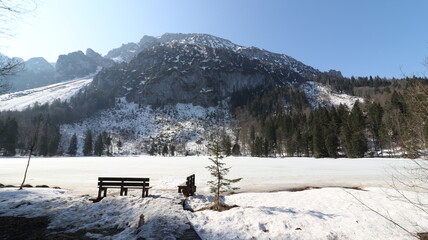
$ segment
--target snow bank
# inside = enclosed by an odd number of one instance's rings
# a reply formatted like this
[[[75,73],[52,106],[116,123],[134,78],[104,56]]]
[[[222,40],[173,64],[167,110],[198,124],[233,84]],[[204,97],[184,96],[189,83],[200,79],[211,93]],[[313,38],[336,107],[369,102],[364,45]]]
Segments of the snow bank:
[[[428,220],[423,212],[406,202],[390,200],[390,196],[397,194],[392,190],[376,188],[371,188],[367,191],[347,190],[340,188],[326,188],[295,192],[259,193],[244,193],[225,197],[226,204],[240,206],[224,212],[202,211],[187,214],[190,220],[198,233],[205,239],[254,239],[265,240],[270,239],[317,240],[349,239],[356,240],[379,239],[399,240],[414,239],[413,237],[390,222],[369,210],[357,201],[352,194],[369,206],[389,217],[414,233],[422,231],[428,227]],[[190,203],[195,199],[201,202],[201,198],[191,198]]]
[[[48,228],[54,231],[75,232],[83,229],[89,233],[86,235],[98,239],[174,239],[182,235],[189,227],[184,211],[180,203],[182,196],[176,193],[166,192],[152,192],[150,198],[143,198],[139,197],[140,191],[133,196],[121,197],[107,197],[97,203],[92,203],[87,196],[80,196],[70,195],[66,190],[44,189],[27,189],[19,191],[16,189],[0,189],[0,215],[5,216],[33,217],[42,216],[48,216],[51,221]],[[93,231],[98,232],[103,229],[118,229],[119,233],[113,236],[105,236],[101,234],[90,233]]]

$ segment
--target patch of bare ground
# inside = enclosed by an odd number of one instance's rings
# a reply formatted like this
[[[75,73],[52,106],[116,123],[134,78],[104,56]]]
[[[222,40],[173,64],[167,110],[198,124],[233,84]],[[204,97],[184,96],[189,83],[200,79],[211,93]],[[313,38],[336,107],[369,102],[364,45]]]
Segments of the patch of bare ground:
[[[309,186],[304,186],[305,187],[286,188],[288,189],[281,190],[269,191],[272,192],[279,192],[283,191],[296,192],[309,190],[327,188],[340,188],[356,190],[362,191],[366,191],[366,190],[360,187],[356,186],[327,186],[323,187]]]
[[[428,232],[424,232],[426,233],[419,233],[417,234],[420,240],[428,240]]]
[[[213,206],[206,207],[196,210],[198,211],[202,211],[209,210],[218,211],[220,212],[229,210],[236,207],[240,207],[237,205],[233,205],[219,204],[221,205],[217,207]]]
[[[48,217],[43,217],[27,218],[23,217],[1,216],[0,219],[0,239],[9,240],[20,240],[24,239],[29,240],[60,240],[75,239],[88,240],[108,236],[112,236],[121,232],[124,229],[96,229],[82,230],[75,232],[66,232],[66,229],[47,229],[50,221]]]
[[[46,239],[45,237],[48,232],[47,229],[49,222],[48,217],[38,217],[34,218],[16,217],[2,216],[0,219],[0,239],[10,240],[27,239]]]

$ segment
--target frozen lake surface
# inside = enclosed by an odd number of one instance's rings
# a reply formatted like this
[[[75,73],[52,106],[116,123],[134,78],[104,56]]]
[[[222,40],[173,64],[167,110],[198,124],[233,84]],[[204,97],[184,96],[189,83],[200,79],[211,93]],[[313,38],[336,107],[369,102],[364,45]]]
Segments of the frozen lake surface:
[[[228,166],[232,167],[228,178],[240,177],[244,178],[239,184],[240,192],[255,192],[278,191],[297,187],[312,186],[316,187],[333,186],[380,187],[389,187],[390,180],[393,173],[411,164],[411,160],[405,159],[373,158],[355,159],[326,159],[304,158],[262,158],[240,157],[229,157],[224,159]],[[210,179],[210,175],[206,168],[210,163],[207,156],[175,157],[128,156],[124,157],[80,157],[32,158],[26,182],[33,185],[45,184],[51,186],[58,186],[80,194],[96,194],[97,178],[103,176],[150,177],[150,182],[154,189],[176,189],[177,185],[182,183],[189,174],[196,174],[196,184],[198,188],[198,192],[207,193],[208,189],[206,182]],[[0,161],[0,183],[17,185],[21,182],[27,161],[27,157],[14,157],[10,158],[2,157]]]

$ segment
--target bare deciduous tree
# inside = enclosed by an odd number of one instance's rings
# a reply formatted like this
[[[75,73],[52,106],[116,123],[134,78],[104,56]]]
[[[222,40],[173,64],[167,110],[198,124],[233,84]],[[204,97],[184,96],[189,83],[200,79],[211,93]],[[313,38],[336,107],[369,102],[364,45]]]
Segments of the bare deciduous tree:
[[[43,129],[45,122],[43,117],[41,115],[36,121],[33,135],[29,144],[29,154],[27,163],[24,175],[23,180],[20,186],[19,190],[22,190],[25,183],[28,170],[30,163],[31,157],[36,147],[38,142],[41,129]]]
[[[0,39],[4,39],[13,36],[13,22],[17,20],[21,16],[24,14],[27,14],[35,10],[37,5],[35,0],[0,0]],[[8,58],[0,54],[0,94],[10,90],[10,87],[7,81],[7,77],[14,74],[22,68],[23,64],[19,59],[13,58]]]

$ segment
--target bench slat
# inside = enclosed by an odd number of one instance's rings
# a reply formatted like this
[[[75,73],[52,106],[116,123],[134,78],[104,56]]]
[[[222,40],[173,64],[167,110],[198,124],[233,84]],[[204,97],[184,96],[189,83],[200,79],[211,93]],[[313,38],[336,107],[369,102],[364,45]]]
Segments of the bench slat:
[[[123,177],[125,178],[119,177],[100,177],[99,176],[98,181],[147,181],[147,182],[151,179],[149,178],[139,178]]]
[[[149,185],[149,183],[147,182],[136,183],[136,182],[104,182],[98,182],[98,186],[108,187],[109,186],[125,186],[123,187],[132,186],[139,186],[143,187],[144,186],[148,187]]]

